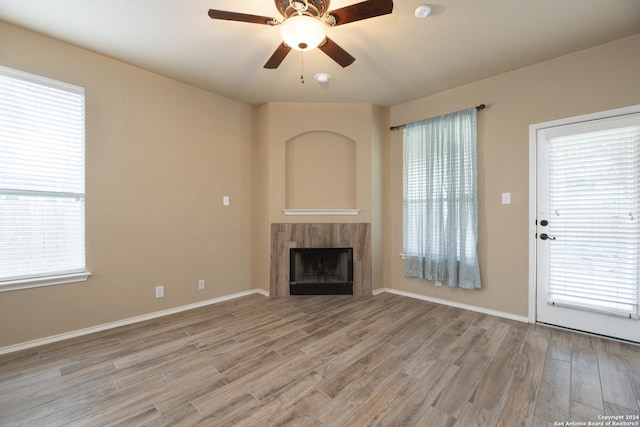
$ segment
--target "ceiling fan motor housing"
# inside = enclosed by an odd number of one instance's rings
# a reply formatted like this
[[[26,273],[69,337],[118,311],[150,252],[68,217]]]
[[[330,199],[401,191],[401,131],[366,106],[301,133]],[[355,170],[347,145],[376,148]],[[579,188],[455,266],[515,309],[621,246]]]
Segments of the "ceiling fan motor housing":
[[[286,18],[296,15],[300,12],[307,15],[319,18],[327,12],[330,1],[328,0],[275,0],[275,4],[279,12]]]

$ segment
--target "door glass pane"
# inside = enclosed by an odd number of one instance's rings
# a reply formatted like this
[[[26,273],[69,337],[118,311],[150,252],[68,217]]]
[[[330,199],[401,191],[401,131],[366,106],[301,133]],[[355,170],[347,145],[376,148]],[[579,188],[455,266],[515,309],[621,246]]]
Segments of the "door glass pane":
[[[633,317],[638,317],[640,266],[640,126],[626,126],[598,130],[590,132],[558,137],[549,139],[549,190],[548,194],[549,218],[548,233],[553,240],[549,242],[549,299],[552,303],[571,305]]]

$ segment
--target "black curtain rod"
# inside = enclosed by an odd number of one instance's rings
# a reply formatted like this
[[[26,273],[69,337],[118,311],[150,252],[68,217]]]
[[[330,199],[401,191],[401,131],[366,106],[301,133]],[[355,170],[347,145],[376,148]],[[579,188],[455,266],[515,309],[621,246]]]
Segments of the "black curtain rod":
[[[402,124],[404,125],[392,126],[390,128],[391,131],[398,130],[405,127],[406,125],[407,124]],[[482,110],[486,108],[486,106],[485,104],[481,104],[475,107],[475,108],[477,111]]]

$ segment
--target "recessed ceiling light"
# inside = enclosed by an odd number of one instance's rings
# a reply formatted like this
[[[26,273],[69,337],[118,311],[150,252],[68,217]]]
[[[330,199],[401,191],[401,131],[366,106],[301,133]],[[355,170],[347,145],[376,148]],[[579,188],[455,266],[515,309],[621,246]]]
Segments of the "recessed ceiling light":
[[[315,73],[314,80],[317,82],[321,84],[325,84],[329,82],[331,79],[331,75],[330,75],[326,73],[317,73],[316,75]]]
[[[423,19],[430,15],[431,13],[431,8],[430,6],[425,4],[426,5],[421,5],[415,8],[415,14],[416,18]]]

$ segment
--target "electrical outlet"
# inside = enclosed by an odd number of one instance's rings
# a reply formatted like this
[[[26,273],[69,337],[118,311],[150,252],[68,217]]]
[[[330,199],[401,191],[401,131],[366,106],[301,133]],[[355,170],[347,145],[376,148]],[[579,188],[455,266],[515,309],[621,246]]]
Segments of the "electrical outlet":
[[[206,280],[203,279],[199,280],[198,285],[198,289],[201,290],[205,288],[205,281]]]
[[[230,201],[229,196],[223,196],[223,204],[224,206],[228,206],[230,205]]]
[[[158,285],[160,286],[156,286],[155,290],[155,294],[156,298],[159,298],[164,297],[164,286],[162,285]]]
[[[440,281],[436,281],[435,284],[435,286],[440,287],[442,286],[442,282]]]

